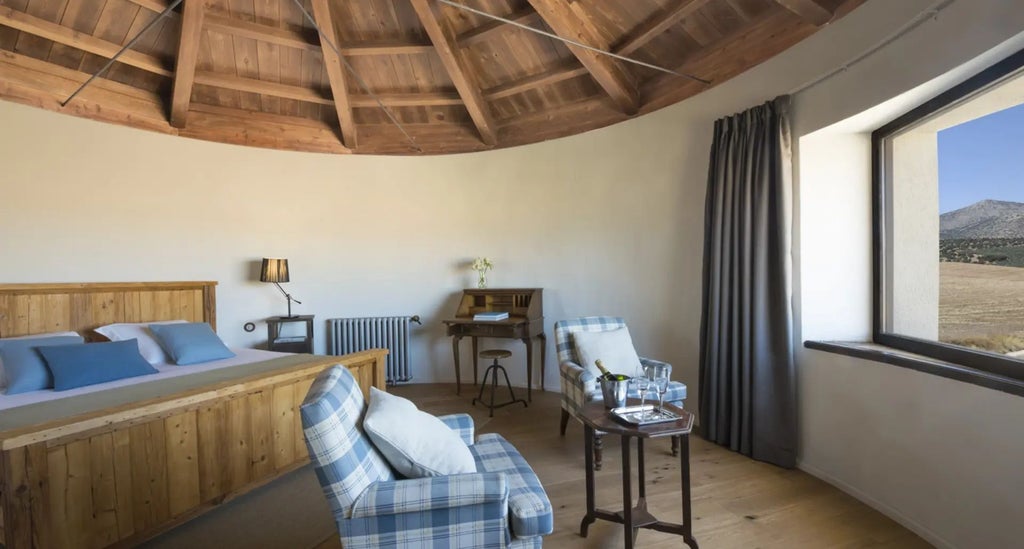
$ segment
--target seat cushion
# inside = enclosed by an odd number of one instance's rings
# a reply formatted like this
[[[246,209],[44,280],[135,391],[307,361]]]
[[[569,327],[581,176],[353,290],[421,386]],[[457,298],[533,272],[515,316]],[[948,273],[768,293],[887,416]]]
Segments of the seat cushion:
[[[515,447],[498,434],[486,434],[479,437],[474,445],[470,446],[479,472],[500,472],[506,475],[510,493],[509,498],[510,524],[513,536],[517,538],[524,538],[548,534],[553,531],[553,510],[549,499],[535,473]]]

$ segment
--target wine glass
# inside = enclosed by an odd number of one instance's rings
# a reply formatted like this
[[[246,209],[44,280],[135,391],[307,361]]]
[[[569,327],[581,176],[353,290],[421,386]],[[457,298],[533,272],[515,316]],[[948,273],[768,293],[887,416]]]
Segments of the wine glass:
[[[642,420],[645,416],[643,406],[645,402],[646,393],[650,387],[650,380],[646,373],[646,369],[641,365],[637,370],[636,374],[633,378],[640,396],[641,402],[641,410],[640,415]]]
[[[653,385],[659,396],[659,404],[658,408],[659,412],[664,412],[664,397],[667,391],[672,369],[670,365],[666,364],[659,364],[650,368],[653,374]]]

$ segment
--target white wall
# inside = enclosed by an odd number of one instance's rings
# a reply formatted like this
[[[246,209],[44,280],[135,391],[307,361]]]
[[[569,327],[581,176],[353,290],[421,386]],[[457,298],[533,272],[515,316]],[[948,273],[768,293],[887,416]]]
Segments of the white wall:
[[[934,3],[926,0],[871,0],[851,15],[780,56],[711,91],[652,115],[583,135],[510,150],[434,158],[339,157],[255,150],[162,136],[0,103],[0,276],[6,282],[219,279],[219,333],[232,344],[254,344],[263,336],[242,332],[242,323],[283,312],[284,301],[274,288],[256,282],[253,262],[264,256],[289,257],[294,275],[287,289],[305,303],[296,310],[319,317],[419,313],[427,322],[416,338],[417,381],[452,380],[450,349],[439,321],[453,312],[457,294],[474,280],[463,263],[477,254],[494,257],[493,286],[544,286],[546,322],[583,314],[626,315],[641,353],[675,362],[676,377],[692,385],[688,407],[696,408],[704,185],[713,120],[798,88],[854,58]],[[1021,524],[1007,520],[1011,503],[1020,509],[1022,399],[885,365],[800,350],[802,466],[888,511],[939,544],[964,547],[994,547],[1020,533]],[[831,126],[956,67],[1024,29],[1022,0],[959,0],[937,18],[854,67],[795,97],[796,137]],[[870,212],[864,188],[840,187],[830,193],[829,166],[799,166],[804,173],[797,189],[796,294],[798,332],[818,339],[855,337],[870,330],[868,245]],[[825,240],[808,238],[829,229],[851,245],[848,257]],[[840,138],[846,152],[864,151],[863,136]],[[557,367],[550,357],[546,387],[557,391]],[[856,162],[849,162],[853,185],[868,174]],[[509,369],[518,385],[525,383],[522,367]],[[836,264],[848,267],[838,282],[832,278]],[[521,361],[522,345],[509,345]]]
[[[1019,546],[1024,530],[1019,516],[1024,506],[1024,421],[1024,398],[897,367],[800,348],[798,354],[801,426],[801,467],[877,507],[940,547],[998,548]],[[831,79],[795,97],[800,148],[798,202],[799,314],[802,339],[868,339],[871,331],[871,282],[870,131],[968,76],[1024,46],[1024,1],[959,1],[896,42]]]

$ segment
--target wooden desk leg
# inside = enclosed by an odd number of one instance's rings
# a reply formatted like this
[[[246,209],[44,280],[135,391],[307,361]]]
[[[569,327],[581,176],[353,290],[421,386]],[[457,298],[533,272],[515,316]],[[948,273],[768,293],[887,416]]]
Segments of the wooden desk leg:
[[[531,339],[528,337],[522,339],[522,340],[526,346],[527,357],[526,355],[527,377],[527,386],[528,394],[527,401],[532,403],[532,377],[533,355],[533,348]]]
[[[454,363],[457,389],[457,395],[461,394],[461,374],[459,350],[459,342],[462,336],[452,336],[452,342]]]
[[[684,542],[692,549],[698,549],[698,544],[692,533],[691,491],[690,480],[689,441],[689,434],[680,435],[680,450],[681,484],[683,515],[683,532]]]
[[[540,350],[540,390],[543,391],[545,390],[545,367],[546,345],[546,336],[544,332],[541,332],[538,336],[540,340],[541,345]]]
[[[583,430],[585,453],[585,468],[586,514],[581,522],[580,531],[580,536],[586,538],[589,525],[596,521],[595,510],[594,477],[594,468],[593,445],[594,433],[591,427],[584,425],[584,432]]]
[[[632,549],[634,545],[633,512],[631,485],[630,448],[630,436],[623,435],[621,438],[622,456],[623,514],[625,549]]]
[[[475,336],[471,336],[472,343],[473,365],[473,372],[474,388],[479,384],[478,379],[478,338]]]

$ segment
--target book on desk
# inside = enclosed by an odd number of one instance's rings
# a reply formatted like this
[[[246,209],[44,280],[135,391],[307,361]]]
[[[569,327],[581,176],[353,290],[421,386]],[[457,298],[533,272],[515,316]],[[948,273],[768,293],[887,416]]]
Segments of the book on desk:
[[[483,312],[475,313],[473,317],[473,321],[496,321],[505,320],[509,318],[509,312],[494,312]]]

